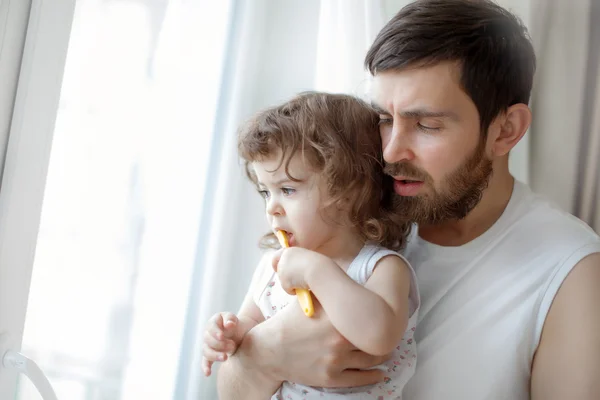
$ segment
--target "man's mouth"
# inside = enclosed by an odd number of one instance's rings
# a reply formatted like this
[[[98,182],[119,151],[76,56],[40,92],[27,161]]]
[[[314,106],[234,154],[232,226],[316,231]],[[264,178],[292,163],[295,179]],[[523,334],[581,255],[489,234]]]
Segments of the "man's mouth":
[[[403,184],[416,183],[422,183],[422,181],[407,179],[402,179],[398,181],[402,182]]]
[[[423,181],[402,178],[398,179],[394,178],[394,191],[399,195],[408,197],[417,195],[419,191],[422,187],[424,183]]]

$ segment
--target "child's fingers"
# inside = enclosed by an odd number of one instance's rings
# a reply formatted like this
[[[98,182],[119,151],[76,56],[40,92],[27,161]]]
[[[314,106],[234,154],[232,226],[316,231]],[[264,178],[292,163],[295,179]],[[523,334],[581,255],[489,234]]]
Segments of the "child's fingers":
[[[235,327],[236,328],[238,324],[238,320],[237,316],[231,313],[226,312],[221,314],[224,322],[224,329],[225,337],[229,338],[233,337],[236,331]]]
[[[280,261],[282,255],[285,250],[285,248],[283,248],[278,250],[274,253],[274,254],[272,258],[272,267],[275,272],[279,271],[278,270],[279,261]]]
[[[221,352],[214,349],[210,347],[205,343],[203,350],[203,356],[209,361],[213,361],[211,362],[218,361],[226,361],[228,356],[225,352]]]
[[[202,365],[203,371],[205,376],[208,377],[211,375],[211,369],[213,362],[203,357],[202,361]]]
[[[222,313],[219,313],[212,316],[207,325],[207,330],[214,338],[218,340],[222,340],[225,338],[224,331],[224,324],[223,320]]]
[[[210,348],[218,352],[228,353],[235,351],[236,346],[234,341],[229,339],[219,340],[215,338],[212,334],[206,331],[204,337],[204,343]]]

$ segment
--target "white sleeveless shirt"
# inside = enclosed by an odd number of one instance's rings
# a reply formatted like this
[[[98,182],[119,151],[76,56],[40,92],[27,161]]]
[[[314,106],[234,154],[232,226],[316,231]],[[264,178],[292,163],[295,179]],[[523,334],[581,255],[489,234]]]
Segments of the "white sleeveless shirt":
[[[416,270],[421,296],[421,308],[416,334],[419,357],[416,373],[406,387],[404,393],[405,400],[429,400],[450,399],[471,400],[494,399],[521,400],[529,399],[530,375],[533,358],[549,308],[561,284],[573,267],[585,256],[600,251],[600,239],[587,225],[535,194],[524,184],[515,181],[513,194],[502,216],[486,233],[467,244],[457,247],[442,247],[423,241],[418,235],[417,229],[413,229],[405,254]]]
[[[394,351],[391,359],[377,368],[381,368],[386,374],[385,380],[379,384],[354,388],[341,388],[331,389],[310,387],[290,382],[284,382],[278,391],[273,395],[272,400],[306,400],[315,399],[328,400],[332,399],[359,400],[371,399],[378,400],[401,399],[403,387],[414,373],[417,359],[416,344],[414,340],[414,335],[420,302],[415,273],[406,259],[396,252],[375,245],[367,244],[361,250],[346,271],[349,277],[363,286],[371,276],[378,261],[389,254],[402,258],[410,268],[411,276],[409,303],[409,318],[406,331],[401,341]],[[276,273],[272,272],[262,277],[258,289],[254,294],[254,300],[266,319],[270,318],[280,310],[291,304],[298,306],[297,298],[286,293],[283,289]],[[364,321],[366,330],[370,321]]]

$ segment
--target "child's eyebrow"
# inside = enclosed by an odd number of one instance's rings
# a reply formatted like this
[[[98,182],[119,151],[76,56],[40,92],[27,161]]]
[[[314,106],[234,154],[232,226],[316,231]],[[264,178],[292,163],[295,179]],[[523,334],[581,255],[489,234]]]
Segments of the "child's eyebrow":
[[[301,183],[305,181],[304,179],[297,179],[293,180],[288,177],[277,180],[273,183],[276,187],[277,186],[284,184],[296,184]]]

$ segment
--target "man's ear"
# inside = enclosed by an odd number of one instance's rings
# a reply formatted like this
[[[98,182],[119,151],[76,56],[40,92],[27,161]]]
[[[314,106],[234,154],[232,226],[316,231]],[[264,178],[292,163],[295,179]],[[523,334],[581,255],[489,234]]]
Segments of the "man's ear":
[[[499,157],[506,155],[512,150],[525,134],[531,123],[532,117],[531,111],[527,105],[520,103],[509,107],[506,112],[498,116],[492,123],[488,132],[489,145],[492,156]]]

